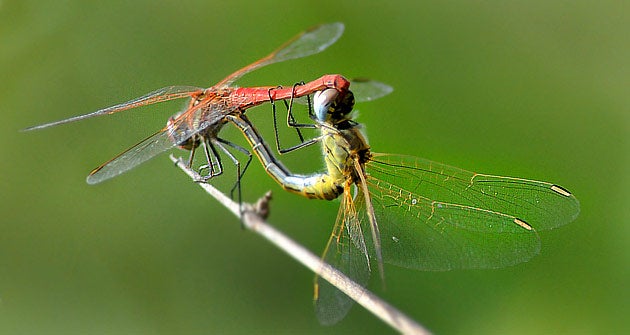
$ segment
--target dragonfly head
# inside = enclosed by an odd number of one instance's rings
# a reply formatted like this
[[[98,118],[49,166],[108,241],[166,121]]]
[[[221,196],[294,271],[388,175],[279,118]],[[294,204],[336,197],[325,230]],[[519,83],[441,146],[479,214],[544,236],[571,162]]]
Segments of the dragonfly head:
[[[349,120],[355,102],[353,93],[348,90],[340,91],[330,88],[315,93],[313,99],[313,104],[316,120],[323,123],[329,123],[334,125]]]

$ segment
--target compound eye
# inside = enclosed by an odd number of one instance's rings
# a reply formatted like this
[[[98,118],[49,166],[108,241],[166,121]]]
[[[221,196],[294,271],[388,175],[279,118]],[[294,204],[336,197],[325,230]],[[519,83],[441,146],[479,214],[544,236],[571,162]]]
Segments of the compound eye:
[[[337,90],[329,88],[315,93],[313,99],[313,106],[316,117],[318,121],[323,122],[328,119],[328,114],[334,112],[333,106],[339,94]]]

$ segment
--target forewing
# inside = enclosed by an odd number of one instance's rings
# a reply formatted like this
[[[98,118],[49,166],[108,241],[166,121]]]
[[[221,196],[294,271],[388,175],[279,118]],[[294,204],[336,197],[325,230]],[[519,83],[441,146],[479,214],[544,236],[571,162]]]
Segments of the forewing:
[[[197,87],[185,86],[169,86],[149,93],[145,95],[135,99],[90,113],[44,124],[25,128],[24,131],[36,130],[58,125],[77,121],[98,116],[112,114],[138,107],[176,99],[191,97],[197,93],[201,93],[202,89]]]
[[[401,266],[426,270],[445,270],[463,268],[498,268],[512,265],[529,260],[539,252],[540,244],[536,229],[549,229],[563,225],[575,219],[579,211],[579,204],[575,197],[561,187],[549,183],[515,178],[478,174],[415,157],[375,154],[372,161],[367,164],[368,183],[376,215],[379,219],[384,261]]]

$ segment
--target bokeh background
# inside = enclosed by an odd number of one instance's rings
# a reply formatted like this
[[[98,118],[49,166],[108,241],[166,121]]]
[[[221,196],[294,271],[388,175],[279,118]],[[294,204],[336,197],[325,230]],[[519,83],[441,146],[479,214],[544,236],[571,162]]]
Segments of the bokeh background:
[[[628,331],[629,294],[630,104],[630,6],[622,1],[317,1],[296,3],[265,1],[55,1],[1,0],[0,5],[0,149],[0,334],[202,334],[225,333],[322,334],[379,334],[393,331],[358,306],[343,321],[334,327],[320,327],[311,308],[313,274],[257,236],[240,228],[239,222],[170,163],[165,154],[120,177],[97,186],[86,185],[85,176],[93,168],[163,126],[166,118],[182,106],[176,103],[30,133],[19,133],[23,127],[89,112],[170,85],[210,86],[235,70],[264,55],[300,31],[320,22],[343,21],[346,25],[345,36],[322,54],[267,67],[243,78],[239,85],[288,85],[330,73],[381,80],[396,88],[387,98],[357,106],[374,151],[413,154],[475,171],[551,181],[569,188],[581,201],[582,211],[575,223],[541,235],[542,253],[528,263],[500,270],[429,273],[386,266],[387,290],[374,277],[370,288],[438,334],[622,333]],[[309,200],[281,192],[256,162],[244,179],[244,198],[251,202],[270,189],[274,192],[270,222],[318,254],[322,250],[336,216],[338,203]],[[294,172],[310,172],[322,168],[317,147],[282,157]],[[265,106],[248,113],[266,137],[272,136],[269,108]],[[229,173],[216,184],[228,190],[232,180]],[[240,141],[238,132],[226,128],[224,138]]]

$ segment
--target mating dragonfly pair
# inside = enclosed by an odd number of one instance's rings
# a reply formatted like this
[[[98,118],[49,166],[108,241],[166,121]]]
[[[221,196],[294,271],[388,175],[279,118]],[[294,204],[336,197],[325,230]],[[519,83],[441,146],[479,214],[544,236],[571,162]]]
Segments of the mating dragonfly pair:
[[[91,113],[25,129],[35,130],[175,99],[189,98],[188,107],[170,118],[164,128],[93,170],[87,178],[87,183],[94,184],[114,177],[175,146],[191,151],[188,163],[192,166],[195,150],[202,148],[207,163],[199,169],[205,171],[204,182],[222,173],[223,167],[218,149],[237,164],[239,182],[241,174],[240,165],[230,149],[250,154],[248,150],[219,137],[219,132],[225,124],[232,123],[244,134],[256,155],[271,177],[287,190],[309,198],[330,199],[341,197],[341,205],[331,236],[324,253],[324,259],[362,285],[366,286],[370,275],[370,261],[375,262],[383,278],[383,263],[422,270],[436,271],[476,268],[499,268],[527,261],[539,252],[540,243],[537,231],[558,227],[574,220],[579,212],[579,202],[569,191],[557,185],[545,182],[475,173],[416,157],[373,153],[351,113],[355,102],[375,99],[392,92],[389,86],[373,81],[350,82],[341,75],[326,75],[308,83],[287,88],[275,86],[236,88],[231,85],[245,74],[264,66],[321,52],[336,41],[344,31],[343,23],[319,25],[295,37],[267,56],[239,70],[208,89],[185,86],[174,86],[163,88],[136,99]],[[279,162],[245,114],[249,108],[269,102],[274,108],[275,126],[275,101],[286,101],[288,108],[287,124],[296,128],[317,128],[321,133],[315,138],[304,141],[290,150],[317,143],[321,144],[326,166],[325,172],[305,176],[293,174]],[[321,323],[332,324],[344,317],[353,303],[344,294],[324,282],[316,287],[316,311]],[[294,99],[311,96],[313,101],[309,109],[313,124],[297,124],[291,112]],[[276,146],[280,151],[276,128]]]

